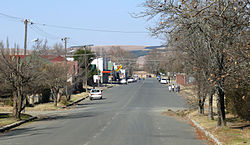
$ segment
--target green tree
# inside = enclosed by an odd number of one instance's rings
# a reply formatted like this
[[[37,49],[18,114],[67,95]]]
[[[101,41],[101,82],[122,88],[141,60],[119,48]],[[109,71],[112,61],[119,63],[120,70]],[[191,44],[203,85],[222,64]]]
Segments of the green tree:
[[[92,78],[93,74],[88,72],[92,72],[91,68],[90,66],[92,61],[95,57],[95,54],[89,49],[85,47],[85,49],[78,49],[75,53],[73,57],[75,61],[77,61],[79,65],[79,74],[77,78],[76,77],[76,82],[80,83],[80,86],[82,86],[83,82],[85,82],[85,86],[87,91],[87,86],[88,82],[93,82]]]

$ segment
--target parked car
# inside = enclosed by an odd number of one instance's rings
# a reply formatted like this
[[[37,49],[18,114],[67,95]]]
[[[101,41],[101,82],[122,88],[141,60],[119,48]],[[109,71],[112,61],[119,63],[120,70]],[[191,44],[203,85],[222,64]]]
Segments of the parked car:
[[[123,79],[119,82],[122,84],[127,84],[127,83],[126,79]]]
[[[89,92],[90,100],[97,99],[102,99],[102,91],[98,89],[91,89],[90,94]]]
[[[160,82],[162,84],[167,84],[167,80],[165,79],[161,79]]]
[[[128,83],[130,83],[134,82],[134,79],[131,77],[127,79]]]

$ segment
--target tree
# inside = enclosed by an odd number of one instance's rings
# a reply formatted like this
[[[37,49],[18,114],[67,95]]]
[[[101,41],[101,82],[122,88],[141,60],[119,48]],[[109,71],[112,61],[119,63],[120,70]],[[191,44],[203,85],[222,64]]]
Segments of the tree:
[[[239,73],[241,69],[246,67],[247,62],[246,58],[241,57],[241,60],[233,54],[241,54],[245,57],[248,53],[246,51],[247,41],[239,38],[247,37],[246,32],[249,32],[248,25],[249,17],[248,12],[249,2],[246,0],[236,1],[224,0],[202,1],[190,0],[192,1],[173,1],[167,0],[163,1],[159,0],[148,0],[142,5],[146,9],[137,15],[137,17],[147,17],[150,19],[157,17],[159,21],[153,27],[149,28],[154,36],[170,36],[171,44],[184,51],[191,61],[189,70],[196,70],[197,74],[201,74],[205,78],[203,82],[212,85],[214,89],[216,89],[217,94],[218,126],[226,126],[225,113],[225,102],[224,98],[227,86],[227,82],[232,76],[237,77],[232,74]],[[198,56],[204,53],[205,59]],[[199,64],[206,62],[204,66]]]
[[[46,55],[50,54],[49,49],[50,51],[50,46],[49,48],[47,39],[43,40],[45,41],[37,39],[35,42],[35,45],[32,46],[33,50],[34,48],[33,52],[34,54],[41,55]]]
[[[58,100],[61,100],[58,97],[60,89],[64,87],[66,85],[67,81],[67,76],[65,75],[68,71],[68,69],[63,66],[61,65],[63,64],[56,64],[52,65],[48,65],[44,67],[44,72],[43,70],[44,78],[44,83],[50,88],[53,98],[55,107],[56,105],[57,107]]]
[[[35,61],[29,60],[24,60],[22,59],[18,56],[12,56],[7,53],[5,53],[3,44],[1,41],[0,47],[1,51],[0,56],[0,73],[4,80],[5,81],[5,85],[9,86],[11,88],[9,88],[14,97],[13,98],[13,116],[18,119],[21,119],[21,114],[22,110],[24,110],[25,106],[24,101],[26,99],[26,95],[29,93],[26,88],[33,82],[37,80],[41,75],[40,71],[39,70],[39,65],[40,64]]]
[[[62,44],[63,43],[56,43],[55,45],[54,43],[53,49],[54,50],[52,50],[55,55],[60,56],[65,55],[65,49]]]
[[[132,76],[133,72],[135,69],[136,59],[135,57],[131,52],[124,50],[117,46],[112,46],[106,53],[112,60],[113,61],[118,64],[121,64],[123,67],[124,68],[128,71],[128,75],[131,76]]]
[[[145,60],[146,60],[144,66],[144,67],[146,71],[151,73],[154,74],[159,74],[160,70],[160,61],[161,55],[158,51],[154,49],[153,51],[152,49],[146,57]]]
[[[75,83],[79,84],[80,88],[81,86],[80,90],[81,88],[82,90],[82,84],[84,81],[85,83],[86,90],[84,91],[87,91],[87,85],[89,80],[93,80],[92,79],[91,73],[88,73],[88,71],[91,71],[90,65],[92,60],[93,60],[95,56],[91,50],[86,47],[88,46],[85,46],[85,49],[78,49],[74,55],[73,57],[75,61],[77,61],[79,65],[79,74],[77,78],[76,77],[76,81]]]

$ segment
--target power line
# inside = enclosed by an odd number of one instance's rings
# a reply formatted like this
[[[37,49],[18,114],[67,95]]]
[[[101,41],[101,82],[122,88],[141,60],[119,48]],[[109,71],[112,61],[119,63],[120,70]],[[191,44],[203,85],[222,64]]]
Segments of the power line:
[[[140,34],[145,34],[149,32],[141,31],[126,31],[116,30],[100,29],[87,28],[77,27],[72,27],[59,25],[49,24],[42,23],[30,22],[31,24],[35,25],[39,25],[47,27],[51,27],[55,28],[66,29],[76,30],[89,31],[101,32],[116,33],[130,33],[137,34],[135,33],[139,34],[142,33]],[[8,18],[19,20],[23,20],[22,21],[25,19],[19,17],[13,16],[6,14],[0,12],[0,15],[4,16]]]
[[[38,34],[45,37],[52,39],[60,39],[62,38],[53,34],[51,34],[45,31],[34,25],[29,25],[32,30]]]
[[[19,20],[23,20],[22,21],[25,19],[19,17],[13,16],[6,14],[0,12],[0,15],[4,16],[8,18]]]
[[[56,28],[65,29],[77,30],[88,31],[103,32],[116,33],[139,33],[137,34],[141,33],[143,34],[144,32],[144,34],[148,32],[142,31],[129,31],[113,30],[97,29],[86,28],[76,27],[63,26],[59,25],[46,24],[38,23],[32,23],[34,24],[48,27],[52,27]]]

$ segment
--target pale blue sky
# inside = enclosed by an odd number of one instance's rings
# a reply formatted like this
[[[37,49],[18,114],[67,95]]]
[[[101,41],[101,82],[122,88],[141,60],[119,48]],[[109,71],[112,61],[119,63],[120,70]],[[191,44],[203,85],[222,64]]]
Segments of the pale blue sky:
[[[139,12],[141,8],[137,6],[145,0],[2,0],[0,6],[0,13],[4,13],[13,16],[29,19],[36,23],[42,23],[66,26],[71,27],[76,27],[92,29],[130,31],[144,31],[149,33],[134,34],[99,32],[76,30],[61,29],[41,26],[37,25],[28,28],[28,49],[34,43],[30,41],[36,38],[44,39],[47,38],[51,46],[56,42],[60,42],[60,38],[65,36],[70,37],[68,45],[70,46],[87,44],[102,45],[114,45],[118,44],[123,45],[161,45],[161,41],[151,37],[149,32],[145,28],[152,24],[144,19],[136,19],[131,17],[129,13],[135,12]],[[18,43],[23,48],[24,34],[24,24],[20,21],[8,18],[0,15],[0,25],[1,27],[0,40],[5,41],[8,35],[10,44],[12,47],[14,42]],[[53,33],[53,36],[49,35]]]

